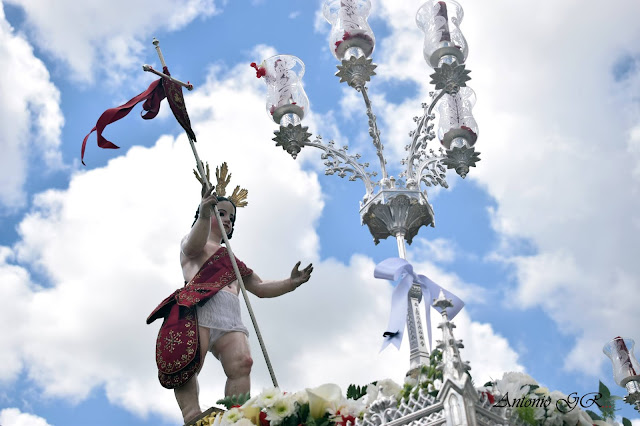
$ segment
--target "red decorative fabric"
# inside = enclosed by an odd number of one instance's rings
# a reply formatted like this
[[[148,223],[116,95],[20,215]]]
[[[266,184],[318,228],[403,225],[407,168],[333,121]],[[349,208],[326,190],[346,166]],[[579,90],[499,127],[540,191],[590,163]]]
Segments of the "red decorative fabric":
[[[158,375],[161,385],[166,388],[171,389],[184,385],[197,371],[201,363],[199,347],[198,325],[196,311],[196,306],[203,304],[217,293],[222,288],[236,280],[235,274],[226,248],[222,247],[208,259],[190,282],[182,288],[177,290],[161,302],[147,318],[147,325],[158,319],[164,317],[163,323],[160,329],[156,343],[156,361],[159,371]],[[254,272],[242,262],[236,259],[239,270],[242,277],[250,275]]]
[[[147,89],[124,104],[120,106],[106,110],[99,118],[96,125],[85,137],[82,144],[81,153],[81,160],[83,165],[85,164],[83,160],[88,137],[95,131],[97,132],[97,143],[100,148],[111,149],[118,149],[119,147],[102,136],[102,132],[107,125],[119,120],[129,114],[129,113],[135,105],[144,100],[143,109],[148,112],[141,116],[146,119],[153,119],[158,113],[161,100],[165,97],[163,88],[161,84],[162,78],[153,82]]]
[[[196,141],[195,133],[193,132],[188,114],[186,108],[182,91],[182,86],[174,82],[169,79],[163,78],[163,87],[170,107],[176,119],[186,132],[190,139]],[[164,71],[165,74],[170,75],[168,70],[165,66]]]
[[[97,143],[100,148],[111,149],[118,149],[119,147],[102,136],[102,133],[107,125],[119,120],[129,114],[133,107],[142,101],[145,101],[142,106],[143,110],[148,112],[141,115],[143,119],[152,119],[156,117],[159,112],[161,102],[166,96],[169,103],[171,110],[178,121],[185,130],[190,138],[195,141],[195,135],[191,127],[182,92],[181,86],[166,78],[162,78],[153,82],[147,89],[124,104],[120,106],[106,110],[99,118],[96,125],[85,137],[82,144],[81,153],[81,160],[83,165],[85,165],[83,160],[87,141],[92,132],[97,131]],[[163,67],[163,71],[166,75],[170,75],[167,67]]]

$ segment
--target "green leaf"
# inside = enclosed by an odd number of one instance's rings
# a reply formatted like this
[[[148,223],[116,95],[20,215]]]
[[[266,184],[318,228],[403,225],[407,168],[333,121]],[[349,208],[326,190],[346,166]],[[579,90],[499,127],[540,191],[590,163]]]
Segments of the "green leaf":
[[[588,415],[590,416],[592,420],[602,420],[604,419],[597,414],[591,410],[585,410]]]
[[[493,382],[489,381],[490,382],[486,382],[483,386],[484,387],[489,387],[493,386]]]
[[[523,385],[521,388],[521,389],[527,386],[529,386],[530,390],[530,392],[532,392],[539,388],[539,385],[535,385],[531,384],[532,385]]]
[[[283,426],[296,426],[299,424],[299,420],[297,415],[293,415],[286,417],[280,424]]]
[[[528,407],[521,406],[516,408],[516,411],[520,419],[526,424],[534,426],[538,425],[538,421],[536,420],[535,415],[534,408],[530,406]]]
[[[600,380],[599,382],[599,393],[601,393],[603,397],[605,397],[606,398],[611,396],[611,395],[610,391],[606,385],[604,385]]]
[[[362,387],[352,384],[348,386],[347,393],[346,395],[347,399],[357,400],[363,396],[367,394],[367,388],[368,386],[366,385]]]
[[[220,404],[225,406],[228,410],[233,406],[238,405],[242,405],[250,399],[250,393],[248,392],[244,394],[234,395],[228,396],[215,402],[216,404]]]
[[[324,417],[320,419],[316,419],[316,426],[328,426],[332,423],[330,419],[329,420],[329,415],[327,412]]]
[[[596,401],[598,405],[604,419],[615,419],[615,400],[610,394],[602,392],[602,388],[601,387],[600,392],[603,396]],[[606,392],[609,390],[605,388]]]
[[[309,417],[310,410],[309,405],[307,402],[306,404],[300,405],[299,412],[300,421],[301,420],[303,420]]]
[[[632,424],[630,420],[626,418],[625,419],[623,416],[622,421],[623,426],[632,426]]]

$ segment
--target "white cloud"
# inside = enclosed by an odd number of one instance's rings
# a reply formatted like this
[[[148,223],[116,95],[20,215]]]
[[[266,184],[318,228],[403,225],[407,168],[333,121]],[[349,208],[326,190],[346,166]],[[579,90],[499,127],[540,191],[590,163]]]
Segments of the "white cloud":
[[[44,418],[34,415],[26,413],[22,413],[19,409],[15,408],[7,408],[0,411],[0,424],[6,426],[50,426],[48,422]]]
[[[27,162],[30,157],[38,157],[43,159],[48,168],[55,169],[63,167],[59,149],[61,129],[64,121],[60,108],[60,92],[50,80],[50,75],[42,62],[34,56],[33,48],[22,36],[17,34],[6,20],[1,2],[0,4],[0,67],[3,71],[3,77],[0,81],[0,91],[4,100],[0,103],[0,148],[2,152],[0,159],[0,205],[10,209],[22,206],[25,202],[24,186],[27,179]]]
[[[96,69],[106,69],[98,64],[109,64],[108,70],[111,79],[119,78],[123,70],[139,66],[143,44],[149,41],[140,39],[154,31],[178,30],[197,18],[204,18],[219,12],[213,0],[137,1],[118,0],[107,2],[96,0],[78,2],[70,0],[56,1],[54,8],[48,0],[8,0],[8,3],[20,6],[25,10],[27,24],[38,46],[66,64],[70,68],[72,78],[85,82],[91,82],[96,76]]]
[[[439,262],[452,262],[456,257],[456,252],[457,248],[454,242],[446,239],[440,238],[429,240],[422,238],[416,239],[416,244],[412,247],[412,251],[419,256]]]
[[[11,284],[0,287],[0,320],[7,321],[21,313],[23,324],[2,338],[11,344],[0,347],[0,378],[9,383],[23,370],[46,396],[82,400],[94,389],[103,387],[110,401],[142,417],[152,412],[179,421],[179,411],[172,392],[162,389],[157,381],[153,352],[159,323],[147,326],[144,319],[159,302],[183,282],[178,262],[178,242],[188,230],[199,198],[199,188],[191,173],[194,162],[185,137],[163,136],[152,148],[134,147],[102,168],[75,173],[67,190],[50,190],[36,195],[32,211],[19,223],[20,242],[0,251],[0,281]],[[239,210],[232,245],[237,255],[265,279],[285,278],[297,260],[315,263],[313,279],[292,294],[277,299],[251,300],[280,384],[284,389],[295,390],[333,380],[344,388],[351,382],[362,384],[387,376],[401,382],[408,367],[408,343],[399,352],[389,348],[377,356],[388,313],[391,288],[387,282],[373,278],[373,261],[356,253],[347,265],[332,259],[318,260],[319,242],[315,227],[324,205],[316,174],[303,171],[300,164],[272,145],[269,135],[274,125],[264,118],[262,82],[236,68],[211,71],[208,82],[186,98],[198,139],[199,155],[214,166],[226,160],[233,175],[231,185],[239,184],[249,189],[249,207]],[[478,376],[493,375],[496,364],[508,369],[520,369],[516,355],[489,325],[476,324],[461,313],[458,338],[468,336],[468,353],[482,353],[477,347],[502,347],[501,355],[493,358],[494,365],[478,358]],[[223,393],[223,374],[218,363],[211,357],[201,374],[201,405],[212,405]],[[418,264],[443,285],[463,297],[474,287],[428,264]],[[254,361],[253,392],[271,385],[258,345],[252,332],[251,341]],[[34,268],[50,282],[36,284],[23,267]],[[245,312],[244,321],[250,327],[250,320]]]

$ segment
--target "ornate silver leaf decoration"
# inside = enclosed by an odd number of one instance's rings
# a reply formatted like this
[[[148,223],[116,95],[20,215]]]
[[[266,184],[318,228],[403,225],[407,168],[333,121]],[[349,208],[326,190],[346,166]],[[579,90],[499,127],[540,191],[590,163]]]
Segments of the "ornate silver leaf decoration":
[[[465,87],[467,82],[471,79],[468,75],[471,71],[465,69],[465,65],[455,62],[451,65],[444,62],[440,68],[436,68],[434,74],[430,75],[432,79],[431,84],[435,84],[435,90],[442,90],[449,94],[455,94],[459,91],[460,87]]]
[[[335,75],[340,78],[340,83],[345,82],[351,87],[359,91],[370,80],[371,76],[376,75],[374,71],[377,65],[372,63],[372,59],[368,59],[364,56],[356,57],[352,56],[349,60],[342,60],[342,64],[337,66],[339,71]]]
[[[469,167],[475,167],[476,162],[480,161],[479,152],[476,152],[474,147],[469,148],[465,146],[461,147],[455,147],[447,152],[447,155],[443,162],[447,167],[449,169],[454,169],[464,179],[469,171]]]
[[[275,136],[272,140],[276,141],[276,146],[280,146],[290,154],[295,159],[303,146],[309,141],[311,133],[307,133],[308,127],[303,127],[299,124],[295,126],[290,123],[287,127],[280,126],[279,130],[274,132]]]

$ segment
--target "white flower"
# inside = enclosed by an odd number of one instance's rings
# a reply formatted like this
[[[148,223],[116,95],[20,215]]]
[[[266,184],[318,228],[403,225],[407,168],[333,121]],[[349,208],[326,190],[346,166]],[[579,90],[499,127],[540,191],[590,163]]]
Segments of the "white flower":
[[[377,382],[377,386],[380,392],[383,396],[390,397],[396,397],[396,398],[400,395],[402,391],[402,387],[392,380],[390,379],[384,379]]]
[[[235,426],[254,426],[254,425],[249,419],[245,418],[241,418],[238,422],[235,423]]]
[[[295,412],[295,402],[293,397],[285,395],[281,398],[275,401],[272,406],[266,409],[267,417],[271,424],[276,425],[280,423],[285,418],[291,415]]]
[[[347,399],[343,399],[339,406],[337,406],[335,410],[329,410],[331,414],[335,414],[339,411],[341,415],[346,416],[351,416],[358,417],[362,414],[364,414],[366,407],[362,399],[357,400]]]
[[[222,420],[222,424],[231,424],[235,423],[243,417],[243,413],[236,407],[237,408],[232,408],[226,412],[223,416]]]
[[[308,395],[309,402],[310,414],[315,418],[321,418],[326,413],[329,408],[335,409],[343,399],[340,387],[334,384],[325,384],[313,389],[306,388],[306,391]]]
[[[303,390],[304,391],[299,391],[294,394],[293,395],[293,399],[300,405],[308,404],[309,400],[307,392]]]
[[[442,380],[438,379],[435,379],[434,382],[434,388],[439,391],[442,387],[443,383],[442,384]]]
[[[508,395],[509,400],[520,398],[529,393],[530,389],[530,385],[537,385],[537,382],[530,376],[526,374],[517,372],[507,372],[509,373],[504,373],[503,378],[497,381],[496,388],[500,396],[504,396]]]
[[[378,390],[377,386],[371,383],[367,387],[367,402],[368,406],[370,404],[377,399],[378,395]]]
[[[591,426],[593,425],[593,421],[589,415],[584,411],[580,409],[578,412],[579,416],[578,420],[580,426]]]
[[[282,397],[282,393],[279,388],[269,388],[271,389],[266,389],[257,397],[255,405],[261,408],[266,408],[270,407],[278,400]]]

